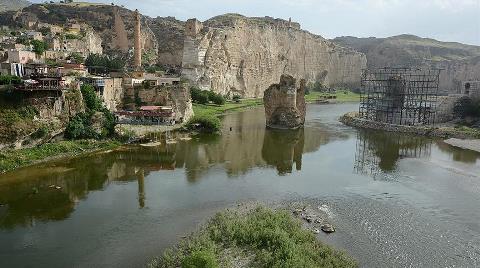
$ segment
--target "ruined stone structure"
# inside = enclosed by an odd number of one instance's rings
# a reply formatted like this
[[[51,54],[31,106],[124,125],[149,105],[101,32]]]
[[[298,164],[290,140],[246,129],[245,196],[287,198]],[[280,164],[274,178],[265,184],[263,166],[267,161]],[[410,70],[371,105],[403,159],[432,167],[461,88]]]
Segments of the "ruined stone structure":
[[[362,119],[378,122],[397,125],[427,125],[435,123],[436,104],[437,104],[440,70],[436,69],[427,70],[404,68],[382,68],[378,69],[371,69],[365,70],[362,76],[361,102],[359,110]]]
[[[263,98],[264,100],[266,123],[267,127],[285,129],[295,129],[303,126],[305,122],[306,109],[305,100],[305,80],[300,80],[298,83],[296,79],[289,75],[282,75],[279,84],[273,84],[266,90]]]
[[[473,100],[480,100],[480,80],[466,80],[468,81],[463,81],[462,84],[461,89],[462,89],[461,93],[469,97]]]
[[[129,46],[128,38],[128,34],[125,28],[125,25],[121,16],[120,15],[119,10],[117,6],[113,6],[114,24],[114,34],[112,42],[112,48],[116,48],[125,53],[128,52]]]
[[[248,18],[238,15],[229,14],[210,19],[202,24],[196,20],[189,20],[186,25],[182,66],[182,73],[184,77],[196,83],[203,89],[211,89],[216,92],[227,96],[240,95],[244,97],[262,97],[265,89],[277,82],[280,75],[287,73],[299,78],[303,78],[308,82],[318,81],[327,86],[344,86],[357,87],[360,83],[361,70],[366,67],[366,59],[363,54],[338,46],[323,38],[301,30],[297,23],[269,18]]]
[[[136,11],[135,9],[135,19],[134,40],[134,67],[136,70],[140,70],[142,66],[142,54],[141,33],[141,19],[140,14],[137,9]]]

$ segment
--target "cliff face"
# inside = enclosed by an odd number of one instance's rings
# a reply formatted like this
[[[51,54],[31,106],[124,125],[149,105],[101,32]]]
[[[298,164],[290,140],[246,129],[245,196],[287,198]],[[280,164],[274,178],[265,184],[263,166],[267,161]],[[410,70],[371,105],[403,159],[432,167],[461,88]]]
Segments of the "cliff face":
[[[344,37],[335,38],[332,41],[340,45],[350,47],[361,52],[366,54],[369,68],[400,67],[437,68],[443,69],[440,76],[440,93],[455,93],[459,92],[462,81],[469,80],[480,80],[480,47],[455,43],[441,42],[436,40],[417,37],[410,35],[402,35],[388,38],[366,38]]]
[[[9,11],[14,11],[19,10],[30,5],[31,3],[25,0],[0,0],[0,12]]]
[[[366,59],[364,55],[353,50],[341,47],[321,37],[302,30],[298,24],[267,18],[248,18],[238,15],[227,15],[214,18],[204,23],[204,29],[200,31],[187,33],[185,38],[182,68],[183,75],[203,87],[225,95],[241,95],[245,97],[262,97],[263,93],[270,85],[278,82],[278,78],[283,74],[288,74],[298,79],[304,79],[308,82],[321,81],[327,86],[358,86],[360,82],[361,70],[366,67]]]

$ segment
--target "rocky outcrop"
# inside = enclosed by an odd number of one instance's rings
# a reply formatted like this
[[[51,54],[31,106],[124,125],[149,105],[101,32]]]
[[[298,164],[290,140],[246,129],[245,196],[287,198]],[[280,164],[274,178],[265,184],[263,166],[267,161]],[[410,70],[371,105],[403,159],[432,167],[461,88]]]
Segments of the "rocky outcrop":
[[[305,122],[306,109],[305,100],[305,80],[300,80],[297,84],[297,80],[291,76],[287,75],[282,75],[280,79],[280,83],[271,85],[265,92],[263,99],[265,108],[266,125],[271,128],[288,129],[295,129],[303,126]]]
[[[439,88],[440,92],[444,94],[451,93],[461,93],[460,88],[464,80],[480,80],[480,46],[473,46],[450,42],[442,42],[435,40],[409,35],[402,35],[386,38],[369,38],[341,37],[331,40],[340,45],[350,47],[361,52],[366,54],[369,68],[401,67],[437,68],[441,69]]]
[[[131,110],[137,109],[139,105],[150,105],[171,106],[176,114],[175,120],[180,121],[188,121],[193,115],[193,109],[190,95],[190,91],[187,85],[171,85],[167,86],[161,86],[150,88],[128,87],[124,93],[124,109]]]
[[[231,14],[213,18],[203,23],[203,29],[199,28],[195,31],[187,33],[185,38],[184,47],[182,72],[185,77],[193,81],[203,88],[207,88],[224,95],[240,95],[244,97],[262,97],[265,89],[277,82],[280,75],[287,74],[304,79],[308,82],[320,81],[326,86],[342,86],[355,87],[360,85],[361,70],[366,67],[366,59],[364,55],[353,50],[341,47],[321,37],[302,30],[298,24],[271,18],[250,18]]]

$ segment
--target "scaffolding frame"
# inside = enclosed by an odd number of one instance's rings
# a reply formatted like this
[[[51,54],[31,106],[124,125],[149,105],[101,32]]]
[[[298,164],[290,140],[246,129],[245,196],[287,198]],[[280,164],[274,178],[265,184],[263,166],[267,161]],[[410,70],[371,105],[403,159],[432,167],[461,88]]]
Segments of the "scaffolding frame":
[[[377,69],[368,69],[363,71],[361,82],[361,88],[359,113],[361,118],[368,120],[390,124],[401,125],[432,125],[435,123],[436,105],[438,96],[439,78],[441,70],[437,69],[392,68],[386,68]]]

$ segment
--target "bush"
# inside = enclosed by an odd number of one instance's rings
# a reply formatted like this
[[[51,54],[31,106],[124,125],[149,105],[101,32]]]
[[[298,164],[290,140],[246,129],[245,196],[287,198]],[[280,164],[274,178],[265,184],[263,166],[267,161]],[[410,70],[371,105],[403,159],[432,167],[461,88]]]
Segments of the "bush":
[[[219,131],[221,126],[221,123],[218,117],[213,116],[209,115],[197,115],[188,121],[186,125],[187,129],[192,130],[199,130],[202,132],[213,133]]]
[[[232,98],[233,101],[237,103],[239,103],[241,99],[241,96],[239,95],[234,95]]]
[[[215,104],[220,105],[224,105],[226,101],[224,97],[222,95],[218,94],[214,94],[210,96],[209,99],[211,101]]]
[[[102,106],[101,100],[100,100],[96,94],[95,89],[92,85],[85,84],[81,86],[81,92],[87,109],[91,110],[92,111],[98,111]]]
[[[218,267],[218,263],[214,252],[210,251],[195,251],[197,252],[193,252],[190,256],[188,256],[183,260],[181,268],[216,268]]]
[[[42,41],[37,40],[33,40],[30,42],[33,47],[33,51],[38,55],[43,55],[44,53],[48,48],[48,47],[47,43]]]
[[[22,83],[22,79],[20,77],[11,75],[0,75],[0,85],[9,85],[14,84],[12,85],[17,85]]]
[[[190,90],[192,100],[194,103],[203,104],[207,104],[209,101],[208,91],[203,91],[198,88],[194,87],[193,86]]]

